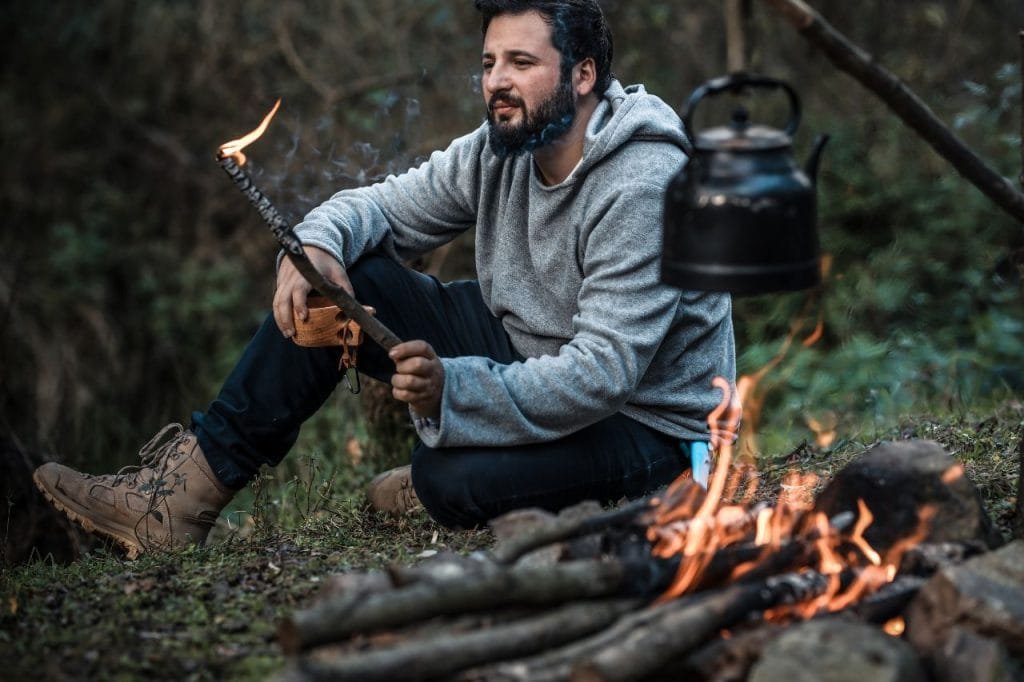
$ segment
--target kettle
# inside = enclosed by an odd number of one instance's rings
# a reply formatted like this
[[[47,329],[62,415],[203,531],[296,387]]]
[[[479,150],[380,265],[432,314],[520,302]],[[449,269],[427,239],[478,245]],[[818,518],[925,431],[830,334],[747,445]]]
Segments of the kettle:
[[[689,159],[670,182],[666,192],[663,218],[664,228],[661,282],[683,289],[722,291],[740,295],[809,288],[820,282],[819,251],[816,223],[816,177],[818,164],[828,136],[819,136],[803,170],[794,161],[791,142],[800,122],[800,100],[793,88],[784,82],[768,77],[736,73],[711,80],[697,88],[689,97],[683,119]],[[704,98],[726,92],[742,93],[750,89],[783,91],[788,98],[790,114],[784,131],[750,122],[746,109],[737,109],[728,124],[691,135],[694,111]]]

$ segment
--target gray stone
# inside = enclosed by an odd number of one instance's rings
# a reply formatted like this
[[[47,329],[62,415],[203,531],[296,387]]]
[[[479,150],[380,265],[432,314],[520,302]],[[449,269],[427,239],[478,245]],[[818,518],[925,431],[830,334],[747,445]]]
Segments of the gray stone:
[[[907,615],[907,632],[910,640],[920,653],[930,655],[946,646],[955,628],[959,627],[998,641],[1014,656],[1024,656],[1024,541],[1018,540],[998,550],[981,555],[957,566],[947,566],[933,576],[910,604]]]
[[[864,536],[876,550],[883,552],[902,538],[910,536],[918,527],[920,511],[927,505],[934,507],[935,515],[929,524],[926,542],[979,543],[989,548],[999,547],[1004,542],[984,509],[977,489],[967,477],[961,464],[937,443],[923,440],[910,440],[879,444],[860,455],[837,474],[818,497],[815,507],[831,517],[843,511],[858,512],[857,499],[862,499],[876,518]]]
[[[995,640],[983,637],[966,629],[954,627],[942,647],[928,656],[926,662],[935,682],[1019,682],[1020,670],[1014,671],[1014,664],[1002,644]]]
[[[821,618],[792,626],[766,645],[762,657],[754,666],[749,677],[749,682],[924,682],[927,678],[923,669],[913,650],[906,642],[888,635],[876,627],[855,620],[833,617]]]

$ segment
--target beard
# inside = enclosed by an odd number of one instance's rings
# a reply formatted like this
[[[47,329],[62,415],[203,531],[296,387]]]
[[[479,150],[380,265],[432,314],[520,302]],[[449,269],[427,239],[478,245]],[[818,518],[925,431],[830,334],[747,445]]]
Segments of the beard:
[[[503,159],[519,153],[530,152],[553,142],[565,135],[572,126],[576,115],[576,105],[571,80],[563,74],[554,92],[533,111],[527,109],[523,100],[506,93],[499,92],[492,96],[488,104],[489,144],[491,149],[498,157]],[[522,111],[522,120],[515,124],[496,120],[493,110],[498,102],[517,107]]]

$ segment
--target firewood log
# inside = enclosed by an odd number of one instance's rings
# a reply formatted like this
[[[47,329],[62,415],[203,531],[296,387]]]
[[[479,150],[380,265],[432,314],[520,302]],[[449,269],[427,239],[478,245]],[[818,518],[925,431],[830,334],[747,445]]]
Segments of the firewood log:
[[[620,616],[639,607],[643,602],[636,598],[621,598],[605,601],[572,603],[516,622],[465,633],[448,633],[415,639],[397,646],[342,656],[329,660],[308,660],[299,664],[298,669],[303,679],[369,682],[389,682],[397,679],[415,681],[450,675],[471,666],[492,661],[524,656],[586,636],[607,626]]]
[[[494,566],[469,580],[460,577],[420,582],[385,592],[371,593],[360,599],[348,595],[336,600],[328,600],[283,620],[278,629],[279,642],[285,653],[292,654],[323,644],[339,641],[353,634],[413,623],[436,616],[487,610],[510,605],[549,605],[625,592],[629,572],[624,562],[587,560],[540,567],[520,566],[509,568]]]

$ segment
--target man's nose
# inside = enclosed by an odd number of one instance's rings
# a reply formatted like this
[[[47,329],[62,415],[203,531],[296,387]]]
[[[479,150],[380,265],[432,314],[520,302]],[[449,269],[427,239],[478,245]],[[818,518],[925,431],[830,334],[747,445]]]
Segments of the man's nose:
[[[485,75],[485,87],[487,91],[492,93],[510,89],[511,84],[509,76],[509,71],[507,67],[496,63],[491,68]]]

